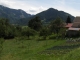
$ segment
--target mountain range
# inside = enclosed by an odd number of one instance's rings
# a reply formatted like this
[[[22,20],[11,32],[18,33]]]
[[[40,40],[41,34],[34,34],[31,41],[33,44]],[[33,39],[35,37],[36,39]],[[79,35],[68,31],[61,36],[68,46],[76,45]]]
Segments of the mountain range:
[[[8,18],[10,23],[13,24],[23,25],[27,25],[28,21],[36,16],[39,16],[41,20],[42,20],[44,24],[48,24],[49,23],[53,20],[54,20],[58,17],[59,17],[65,21],[66,21],[67,17],[70,16],[70,17],[73,22],[74,16],[70,15],[70,14],[63,11],[58,11],[58,10],[53,8],[49,8],[49,9],[41,12],[35,15],[30,15],[32,14],[27,13],[24,11],[20,9],[16,10],[17,9],[13,9],[0,5],[0,18]]]
[[[17,22],[15,21],[23,18],[31,17],[31,15],[20,9],[16,10],[17,9],[13,9],[0,5],[0,18],[8,18],[11,24],[12,23],[13,24]]]
[[[71,19],[72,21],[74,18],[74,16],[70,15],[70,14],[63,11],[57,11],[59,10],[52,8],[47,9],[49,10],[43,11],[41,12],[36,15],[37,16],[39,16],[42,21],[43,19],[44,23],[48,23],[53,20],[54,20],[59,17],[65,21],[66,21],[67,17],[69,16]]]

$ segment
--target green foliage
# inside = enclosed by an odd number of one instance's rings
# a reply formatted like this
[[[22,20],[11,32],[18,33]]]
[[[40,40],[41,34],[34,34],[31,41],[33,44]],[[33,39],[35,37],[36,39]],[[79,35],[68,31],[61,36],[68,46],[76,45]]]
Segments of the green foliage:
[[[69,23],[71,23],[71,19],[70,16],[68,16],[66,21],[67,25]]]
[[[46,39],[46,37],[50,35],[49,29],[44,27],[45,28],[42,28],[39,34],[39,36],[43,36],[44,39]]]
[[[3,18],[1,18],[0,21],[0,37],[5,38],[3,39],[7,39],[14,38],[15,34],[15,30],[14,26],[11,25],[7,22],[10,20]]]
[[[15,28],[12,26],[7,26],[5,30],[4,40],[5,39],[10,39],[15,37]]]
[[[35,35],[36,33],[36,31],[28,27],[24,27],[22,30],[22,34],[23,36],[27,36],[29,40],[29,37]]]
[[[17,37],[21,37],[22,27],[18,25],[16,26],[15,27],[15,36]]]
[[[49,39],[57,39],[57,34],[53,34],[49,36]]]
[[[39,17],[34,17],[36,18],[31,19],[28,24],[29,27],[37,31],[41,31],[40,30],[42,26],[41,19],[40,21]]]
[[[0,37],[3,37],[5,33],[6,26],[9,25],[8,22],[8,20],[4,18],[1,18],[0,21]]]
[[[51,32],[57,33],[58,34],[60,29],[63,27],[64,27],[64,21],[60,18],[56,18],[58,19],[53,20],[50,25]]]
[[[63,38],[65,37],[66,33],[66,28],[61,28],[59,31],[59,36]]]

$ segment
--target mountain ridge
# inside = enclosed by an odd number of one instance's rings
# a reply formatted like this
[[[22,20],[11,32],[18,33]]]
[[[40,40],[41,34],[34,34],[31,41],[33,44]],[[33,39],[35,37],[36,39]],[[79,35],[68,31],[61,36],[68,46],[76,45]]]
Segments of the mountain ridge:
[[[40,18],[43,22],[43,24],[48,24],[53,20],[54,20],[58,17],[59,17],[65,21],[66,21],[66,20],[69,15],[72,21],[73,21],[74,18],[75,17],[70,14],[63,11],[60,11],[56,9],[52,8],[50,8],[39,13],[35,15],[30,15],[32,14],[27,13],[24,11],[20,9],[16,9],[18,10],[10,8],[0,5],[0,18],[4,17],[2,18],[8,18],[9,19],[11,24],[23,25],[27,25],[28,23],[28,21],[37,16],[41,17]]]
[[[22,19],[18,20],[21,22],[17,24],[22,25],[23,25],[24,22],[24,25],[27,25],[29,20],[33,19],[34,17],[39,16],[43,23],[44,24],[48,24],[52,21],[59,17],[63,20],[66,21],[68,16],[70,16],[71,20],[73,21],[75,17],[70,14],[63,11],[59,11],[59,10],[52,8],[50,8],[37,14],[29,18]],[[26,23],[25,24],[25,22],[26,22]]]
[[[10,23],[15,23],[16,21],[17,20],[22,18],[31,17],[31,15],[20,9],[14,9],[10,8],[0,5],[0,18],[4,17],[2,18],[8,18],[10,21]]]
[[[36,15],[37,16],[42,16],[40,17],[43,21],[45,18],[47,23],[49,20],[54,20],[58,17],[59,17],[64,20],[66,20],[68,16],[70,16],[72,21],[74,18],[75,17],[70,14],[63,11],[59,11],[59,10],[53,8],[49,8],[49,9],[41,12]]]

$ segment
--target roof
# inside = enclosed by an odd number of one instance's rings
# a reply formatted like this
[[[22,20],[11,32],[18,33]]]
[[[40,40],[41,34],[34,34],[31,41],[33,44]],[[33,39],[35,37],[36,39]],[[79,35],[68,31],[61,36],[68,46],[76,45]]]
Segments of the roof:
[[[73,22],[73,23],[72,27],[76,28],[80,28],[80,17],[76,17]]]
[[[80,29],[80,17],[79,16],[75,18],[73,22],[74,23],[69,23],[65,26],[70,28],[67,29],[70,30],[79,31]]]
[[[73,23],[68,23],[65,27],[69,28],[72,27]]]
[[[67,30],[74,30],[79,31],[80,29],[80,28],[70,28]]]

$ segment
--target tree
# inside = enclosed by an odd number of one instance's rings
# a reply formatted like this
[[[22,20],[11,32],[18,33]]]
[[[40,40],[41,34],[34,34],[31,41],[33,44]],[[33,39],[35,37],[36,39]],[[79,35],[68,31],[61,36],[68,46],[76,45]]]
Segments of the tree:
[[[52,21],[50,25],[51,32],[57,33],[58,34],[60,29],[64,26],[64,21],[62,19],[58,17],[58,18]]]
[[[17,25],[15,27],[15,36],[20,37],[21,36],[22,28],[21,26]]]
[[[59,36],[63,38],[66,36],[66,28],[61,28],[59,32]]]
[[[0,37],[4,38],[5,39],[9,39],[14,38],[14,26],[13,26],[9,24],[9,20],[5,18],[1,18],[0,21]]]
[[[39,36],[43,36],[43,37],[45,40],[47,36],[50,35],[49,29],[44,27],[45,28],[42,28],[39,34]]]
[[[71,23],[71,19],[68,15],[66,22],[67,24],[70,23]]]
[[[7,26],[5,30],[4,39],[11,39],[15,37],[15,30],[13,26]]]
[[[38,31],[41,29],[42,25],[41,20],[40,21],[39,17],[36,17],[32,19],[28,22],[28,25],[30,28],[35,30]]]
[[[27,36],[29,40],[30,36],[31,36],[35,35],[36,31],[28,27],[26,27],[22,29],[22,34],[23,36]]]
[[[8,23],[7,19],[3,18],[1,18],[0,21],[0,37],[3,37],[5,35],[5,31],[8,24]]]

